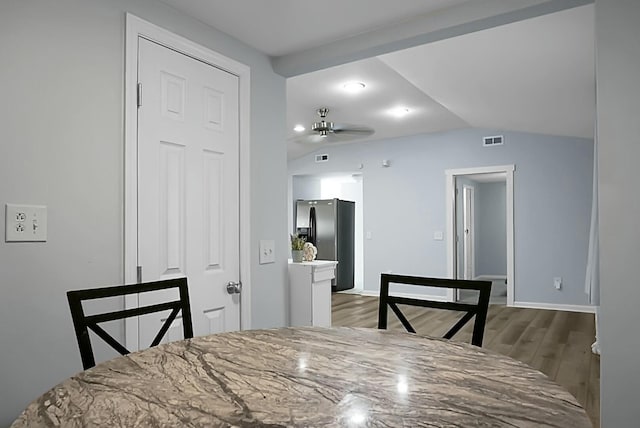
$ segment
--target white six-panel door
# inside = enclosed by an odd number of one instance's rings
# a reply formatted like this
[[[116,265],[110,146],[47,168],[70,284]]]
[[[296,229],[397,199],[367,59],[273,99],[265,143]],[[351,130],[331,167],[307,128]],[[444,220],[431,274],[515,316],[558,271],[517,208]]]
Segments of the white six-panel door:
[[[138,256],[143,282],[186,276],[188,280],[195,336],[240,329],[240,314],[239,295],[227,294],[226,283],[239,281],[239,151],[238,78],[234,75],[145,39],[139,37],[139,81],[142,85],[142,104],[138,111]],[[139,318],[139,348],[148,347],[165,315]],[[179,322],[168,333],[168,340],[183,338]],[[168,296],[140,296],[140,306]]]

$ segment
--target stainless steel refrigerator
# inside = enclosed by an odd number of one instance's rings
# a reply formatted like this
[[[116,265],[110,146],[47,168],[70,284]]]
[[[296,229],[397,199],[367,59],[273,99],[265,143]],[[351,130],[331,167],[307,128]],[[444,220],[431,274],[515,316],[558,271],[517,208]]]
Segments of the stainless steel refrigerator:
[[[317,260],[332,260],[339,261],[336,270],[336,276],[332,282],[332,291],[338,291],[353,288],[354,284],[355,210],[355,202],[336,199],[326,200],[298,200],[296,206],[296,232],[317,247]]]

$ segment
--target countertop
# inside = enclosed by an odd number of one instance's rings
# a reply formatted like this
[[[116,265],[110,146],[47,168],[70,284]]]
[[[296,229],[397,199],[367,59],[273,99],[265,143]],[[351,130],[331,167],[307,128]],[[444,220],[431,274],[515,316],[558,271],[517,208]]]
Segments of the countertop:
[[[113,359],[69,378],[30,404],[12,427],[78,426],[255,427],[307,426],[462,427],[590,427],[587,415],[571,395],[541,373],[515,360],[466,344],[384,330],[344,328],[283,328],[218,334],[171,343]]]

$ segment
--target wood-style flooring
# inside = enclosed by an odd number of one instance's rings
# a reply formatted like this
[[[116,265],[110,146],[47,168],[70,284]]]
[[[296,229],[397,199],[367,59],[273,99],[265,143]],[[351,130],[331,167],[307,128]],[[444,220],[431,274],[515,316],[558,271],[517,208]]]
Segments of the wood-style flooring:
[[[542,372],[569,391],[585,409],[595,428],[599,427],[600,394],[599,389],[600,358],[590,351],[595,336],[594,315],[584,313],[531,309],[513,308],[500,305],[490,305],[485,331],[483,347],[521,361]],[[378,298],[354,294],[332,293],[332,326],[377,328]],[[460,315],[451,311],[401,306],[404,313],[419,334],[441,336],[452,326]],[[473,321],[455,336],[455,340],[470,342]],[[389,311],[388,329],[404,330],[393,312]]]

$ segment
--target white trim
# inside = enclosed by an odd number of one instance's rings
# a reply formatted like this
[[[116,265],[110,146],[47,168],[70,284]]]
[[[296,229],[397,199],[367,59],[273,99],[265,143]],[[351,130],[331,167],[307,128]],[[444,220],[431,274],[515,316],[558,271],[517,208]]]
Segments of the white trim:
[[[515,276],[514,265],[514,192],[513,180],[515,165],[500,165],[496,166],[479,167],[460,169],[453,169],[445,170],[446,180],[445,187],[446,222],[447,240],[447,268],[448,278],[455,278],[455,220],[454,216],[455,212],[455,178],[459,176],[488,173],[505,173],[506,177],[506,213],[507,263],[507,306],[514,306],[514,280]],[[447,291],[449,301],[454,301],[455,297],[455,290],[452,289]]]
[[[566,311],[572,312],[595,313],[597,307],[589,305],[580,305],[558,304],[550,303],[528,302],[522,302],[516,301],[511,306],[519,308],[543,309],[547,310]]]
[[[511,164],[512,165],[503,165],[480,167],[476,167],[456,169],[451,169],[445,170],[445,175],[472,175],[476,174],[499,173],[513,173],[515,170],[515,165]]]
[[[142,37],[199,60],[238,76],[239,84],[240,154],[239,158],[240,174],[240,280],[243,286],[241,310],[241,330],[251,329],[250,229],[250,68],[243,64],[128,13],[126,17],[125,46],[125,163],[124,216],[124,283],[136,283],[137,251],[137,143],[137,117],[136,96],[138,69],[138,38]],[[125,342],[128,349],[137,349],[138,335],[138,321],[132,318],[125,323]],[[137,307],[137,298],[131,297],[125,299],[125,308]]]
[[[423,294],[403,293],[396,293],[394,292],[389,294],[392,296],[401,297],[416,299],[436,301],[441,302],[445,302],[450,301],[447,295],[427,295]],[[370,296],[379,297],[380,292],[373,290],[362,290],[358,293],[357,291],[349,294],[359,294],[365,296]]]
[[[471,271],[469,277],[472,278],[475,276],[475,188],[476,187],[464,184],[463,189],[462,201],[463,207],[463,230],[468,214],[469,220],[468,228],[471,232],[463,238],[464,245],[463,258],[464,262],[463,269],[463,277],[467,278],[467,270]],[[469,191],[468,207],[466,203],[467,199],[466,192]],[[469,260],[467,259],[467,254],[469,254]],[[468,250],[466,244],[468,244]]]
[[[474,276],[474,280],[487,280],[491,281],[496,280],[506,280],[508,276],[504,275],[480,275],[475,277]]]

